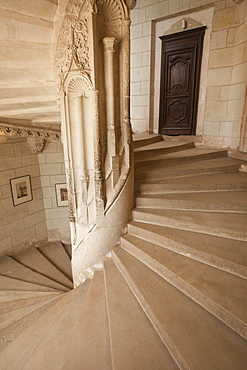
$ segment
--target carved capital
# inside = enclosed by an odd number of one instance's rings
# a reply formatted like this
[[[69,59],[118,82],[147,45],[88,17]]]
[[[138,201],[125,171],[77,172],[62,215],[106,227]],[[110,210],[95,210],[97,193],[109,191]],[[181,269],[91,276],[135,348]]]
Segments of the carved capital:
[[[114,51],[114,47],[117,42],[118,42],[116,38],[114,37],[106,37],[102,40],[104,47],[104,51]]]
[[[28,137],[27,140],[27,142],[30,148],[33,153],[41,153],[44,148],[46,141],[45,139],[36,137]]]

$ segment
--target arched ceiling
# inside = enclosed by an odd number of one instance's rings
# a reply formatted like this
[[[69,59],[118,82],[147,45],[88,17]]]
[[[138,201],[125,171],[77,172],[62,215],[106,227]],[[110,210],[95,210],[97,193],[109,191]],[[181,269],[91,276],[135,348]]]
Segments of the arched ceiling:
[[[0,0],[0,26],[1,30],[0,35],[0,122],[17,123],[27,125],[42,126],[56,128],[61,124],[60,112],[58,104],[54,79],[54,53],[58,26],[62,18],[64,9],[69,0]]]

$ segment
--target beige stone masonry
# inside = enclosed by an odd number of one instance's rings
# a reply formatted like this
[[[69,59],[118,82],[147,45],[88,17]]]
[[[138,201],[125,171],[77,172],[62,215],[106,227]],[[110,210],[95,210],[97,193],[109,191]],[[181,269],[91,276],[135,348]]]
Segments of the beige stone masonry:
[[[57,202],[55,185],[57,184],[66,183],[66,179],[64,165],[64,161],[63,148],[61,143],[48,142],[43,152],[38,155],[43,195],[47,229],[48,233],[48,238],[51,240],[60,240],[66,242],[70,242],[70,232],[68,214],[68,207],[58,207]],[[58,218],[60,222],[55,222]]]
[[[1,159],[0,174],[0,205],[1,235],[5,241],[0,243],[0,253],[12,250],[16,248],[23,248],[31,244],[43,240],[47,238],[47,232],[45,227],[35,227],[39,224],[45,225],[45,217],[39,173],[38,159],[36,154],[32,154],[28,144],[21,139],[8,139],[6,144],[0,144],[0,155]],[[13,205],[10,183],[10,179],[26,175],[30,175],[31,179],[32,193],[33,200],[29,202],[16,206]],[[6,165],[7,169],[5,170]]]

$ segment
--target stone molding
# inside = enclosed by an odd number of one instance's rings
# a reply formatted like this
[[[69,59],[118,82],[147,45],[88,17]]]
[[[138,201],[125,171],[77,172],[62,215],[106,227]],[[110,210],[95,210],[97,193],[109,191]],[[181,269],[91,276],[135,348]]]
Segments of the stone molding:
[[[3,134],[4,136],[11,137],[33,138],[38,138],[53,141],[61,141],[61,135],[60,131],[52,130],[46,130],[42,128],[34,127],[22,126],[18,126],[10,124],[4,123],[0,123],[0,134]]]

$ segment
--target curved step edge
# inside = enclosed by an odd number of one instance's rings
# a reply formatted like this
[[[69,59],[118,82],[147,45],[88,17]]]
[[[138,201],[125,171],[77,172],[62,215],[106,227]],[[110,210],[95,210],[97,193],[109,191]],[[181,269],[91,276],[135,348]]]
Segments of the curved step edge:
[[[154,243],[161,247],[162,247],[180,254],[191,258],[214,267],[230,273],[242,278],[247,279],[247,267],[239,264],[205,252],[200,250],[197,250],[190,246],[171,239],[166,237],[162,235],[159,235],[154,232],[145,229],[133,223],[128,224],[129,233],[134,235],[149,242]],[[141,229],[142,236],[132,231],[133,228]]]
[[[114,250],[113,251],[113,260],[116,265],[121,273],[138,301],[157,332],[164,344],[178,366],[180,370],[189,370],[189,367],[184,360],[178,350],[161,324],[146,301],[136,285],[131,278],[123,264],[121,262]]]
[[[191,286],[185,281],[172,272],[167,268],[151,258],[140,250],[130,243],[127,244],[129,245],[125,244],[124,249],[129,253],[147,266],[159,275],[168,282],[197,303],[232,329],[240,335],[245,339],[247,339],[247,325],[225,309],[216,303],[199,291]],[[116,253],[114,253],[115,258]]]

